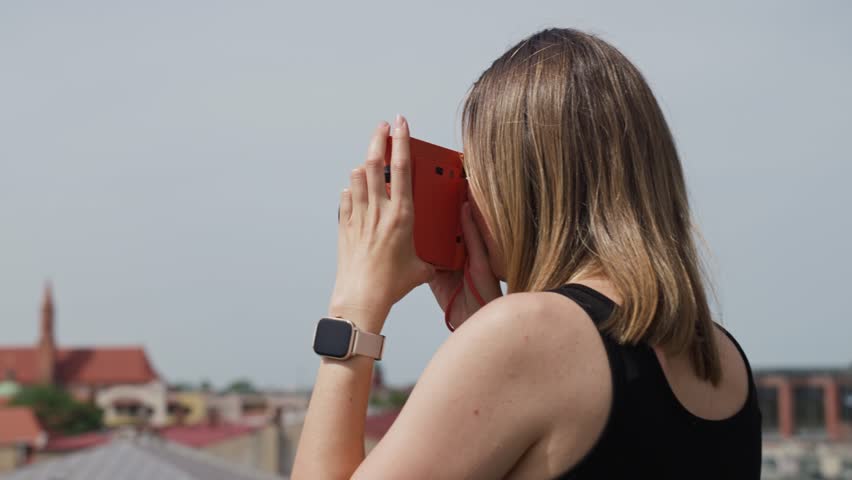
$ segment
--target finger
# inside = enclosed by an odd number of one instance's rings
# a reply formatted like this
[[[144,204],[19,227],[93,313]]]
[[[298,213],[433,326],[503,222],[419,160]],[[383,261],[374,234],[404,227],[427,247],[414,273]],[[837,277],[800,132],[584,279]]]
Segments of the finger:
[[[386,122],[382,121],[376,129],[370,143],[365,164],[369,202],[377,206],[388,200],[387,191],[385,186],[384,169],[384,159],[388,133],[387,132],[389,126]]]
[[[403,116],[398,114],[395,120],[395,127],[393,130],[392,153],[391,158],[391,201],[399,205],[408,206],[413,205],[411,175],[410,134],[407,121]]]
[[[352,209],[351,216],[358,216],[363,214],[367,207],[368,200],[367,187],[367,182],[364,168],[358,167],[353,170],[350,176],[350,186]]]
[[[471,264],[477,266],[490,265],[488,257],[487,249],[482,238],[482,236],[473,218],[472,207],[469,201],[464,203],[462,207],[461,218],[462,228],[464,241]]]
[[[348,188],[344,188],[341,193],[339,206],[339,222],[344,224],[348,222],[352,212],[352,198],[351,193]]]

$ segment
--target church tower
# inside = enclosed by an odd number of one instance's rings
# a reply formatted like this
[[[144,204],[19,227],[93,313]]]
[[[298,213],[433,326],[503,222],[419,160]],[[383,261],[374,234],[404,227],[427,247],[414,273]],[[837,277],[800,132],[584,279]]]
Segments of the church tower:
[[[55,371],[57,356],[57,351],[54,333],[54,323],[55,313],[51,283],[48,281],[45,287],[44,296],[41,310],[40,335],[37,346],[37,357],[38,379],[40,383],[49,384],[53,384],[55,380]]]

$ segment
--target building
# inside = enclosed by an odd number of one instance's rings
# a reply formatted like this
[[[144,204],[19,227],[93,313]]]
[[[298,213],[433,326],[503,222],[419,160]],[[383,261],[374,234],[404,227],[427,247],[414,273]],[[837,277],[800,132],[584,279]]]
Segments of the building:
[[[392,409],[366,416],[365,423],[365,451],[368,453],[375,447],[391,427],[401,411],[401,409]]]
[[[0,407],[0,472],[11,470],[32,461],[34,452],[44,446],[47,441],[47,434],[40,425],[34,413],[28,407]]]
[[[763,431],[765,436],[786,439],[791,438],[836,441],[852,441],[852,368],[837,369],[786,369],[756,370],[754,373],[763,420]]]
[[[283,411],[284,416],[299,415],[307,409],[310,397],[308,391],[262,391],[253,393],[244,393],[228,392],[208,397],[207,401],[210,408],[215,408],[227,422],[250,424],[264,423],[279,410]]]
[[[206,421],[209,411],[209,401],[210,393],[203,391],[170,391],[167,396],[167,402],[168,424],[173,425],[192,425],[201,423]]]
[[[788,479],[811,478],[834,479],[852,478],[852,368],[789,368],[755,370],[754,374],[762,417],[764,438],[763,443],[763,477],[770,479]]]
[[[45,288],[41,311],[39,337],[34,346],[0,346],[0,379],[4,379],[4,391],[14,391],[17,385],[51,384],[63,387],[78,399],[95,403],[104,410],[106,425],[120,425],[128,423],[149,423],[160,425],[168,423],[166,387],[153,367],[143,347],[139,346],[61,347],[56,343],[55,328],[55,309],[51,287],[49,283]]]
[[[36,454],[34,461],[39,462],[75,454],[81,451],[108,444],[133,432],[139,433],[151,438],[158,438],[171,443],[195,449],[233,465],[241,466],[255,470],[275,474],[290,471],[284,451],[287,447],[285,432],[280,417],[274,417],[262,425],[248,425],[225,422],[212,408],[206,422],[189,425],[174,425],[142,430],[130,429],[114,429],[110,431],[93,432],[70,436],[52,436],[44,447]]]

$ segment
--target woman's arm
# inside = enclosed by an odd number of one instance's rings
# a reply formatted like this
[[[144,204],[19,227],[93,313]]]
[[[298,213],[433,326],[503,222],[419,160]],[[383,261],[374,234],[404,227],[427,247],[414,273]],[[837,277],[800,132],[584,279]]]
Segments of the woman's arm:
[[[373,362],[371,358],[356,356],[344,361],[322,359],[302,433],[292,473],[293,480],[342,479],[497,478],[505,475],[529,448],[554,428],[554,417],[570,422],[572,432],[561,432],[563,442],[590,436],[583,418],[600,417],[600,408],[608,406],[608,390],[599,388],[606,368],[606,357],[596,329],[575,304],[567,301],[555,306],[551,303],[558,295],[543,293],[524,293],[505,296],[490,302],[459,327],[437,351],[390,430],[365,460],[364,455],[364,428]],[[377,126],[364,167],[352,171],[351,190],[342,192],[339,224],[337,277],[329,314],[346,318],[367,332],[380,333],[391,306],[413,288],[434,278],[434,269],[415,256],[413,241],[413,218],[407,124],[399,119],[393,141],[391,196],[385,191],[383,166],[388,124]],[[602,368],[590,368],[589,353],[583,346],[594,345],[603,361]]]
[[[564,459],[579,459],[591,446],[601,431],[611,400],[611,390],[605,350],[594,326],[577,305],[547,293],[522,293],[508,295],[490,302],[450,335],[430,361],[393,425],[367,457],[363,457],[364,407],[342,402],[326,404],[312,403],[311,409],[323,405],[341,410],[317,413],[330,437],[351,439],[352,444],[318,445],[309,476],[294,472],[293,478],[377,480],[388,479],[492,479],[505,477],[527,451],[561,424],[559,443],[575,448]],[[553,477],[562,471],[557,457],[554,464],[542,465],[540,469]],[[352,385],[341,382],[333,385],[342,388],[328,397],[346,398]],[[332,386],[332,375],[326,375],[313,395]],[[330,418],[339,423],[339,428],[354,428],[351,432],[339,431]],[[365,384],[370,375],[365,369],[363,379]],[[314,425],[310,431],[316,433],[320,430]]]
[[[516,294],[495,299],[472,316],[442,344],[417,382],[402,410],[387,433],[373,449],[351,478],[361,480],[390,479],[503,479],[523,454],[553,426],[553,399],[542,401],[547,395],[547,377],[551,374],[541,365],[542,357],[533,350],[548,341],[533,320],[540,315],[540,305],[530,295]]]
[[[343,361],[322,357],[301,435],[291,477],[293,480],[306,479],[348,479],[364,458],[364,428],[374,360],[367,356],[358,355]],[[353,321],[359,329],[376,333],[380,328],[370,328],[369,324],[382,325],[384,318],[367,318],[369,313],[356,320],[356,315],[341,315],[339,309],[330,316],[339,315]]]
[[[328,315],[341,317],[352,322],[361,330],[377,334],[381,331],[391,306],[417,286],[430,280],[435,269],[418,258],[415,252],[413,237],[413,205],[408,124],[401,115],[397,115],[393,132],[394,139],[391,155],[392,183],[389,197],[385,184],[384,161],[389,125],[383,121],[375,128],[364,165],[352,171],[349,188],[341,193],[338,226],[338,253],[337,276]],[[322,359],[303,428],[291,478],[304,480],[348,478],[364,458],[364,425],[374,359],[359,355],[346,360]]]

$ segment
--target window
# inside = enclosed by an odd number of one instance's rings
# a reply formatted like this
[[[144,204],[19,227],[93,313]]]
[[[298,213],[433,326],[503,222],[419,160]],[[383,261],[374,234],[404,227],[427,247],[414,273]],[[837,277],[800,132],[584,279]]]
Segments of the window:
[[[839,385],[838,391],[839,391],[838,397],[840,418],[842,422],[848,423],[852,423],[852,384],[848,384],[844,385]]]
[[[169,415],[187,415],[190,411],[189,407],[179,402],[173,401],[169,401],[167,407],[167,411]]]
[[[243,399],[242,407],[241,410],[244,415],[261,414],[267,412],[267,403],[265,398],[248,397]]]
[[[762,419],[762,430],[766,433],[774,433],[778,431],[779,425],[778,394],[778,388],[774,386],[761,386],[757,388],[758,401]]]
[[[142,418],[149,418],[153,413],[153,409],[140,403],[122,403],[114,405],[115,414],[123,416]]]
[[[798,386],[793,388],[794,400],[794,419],[796,428],[799,433],[820,433],[825,431],[824,390],[821,386]]]

